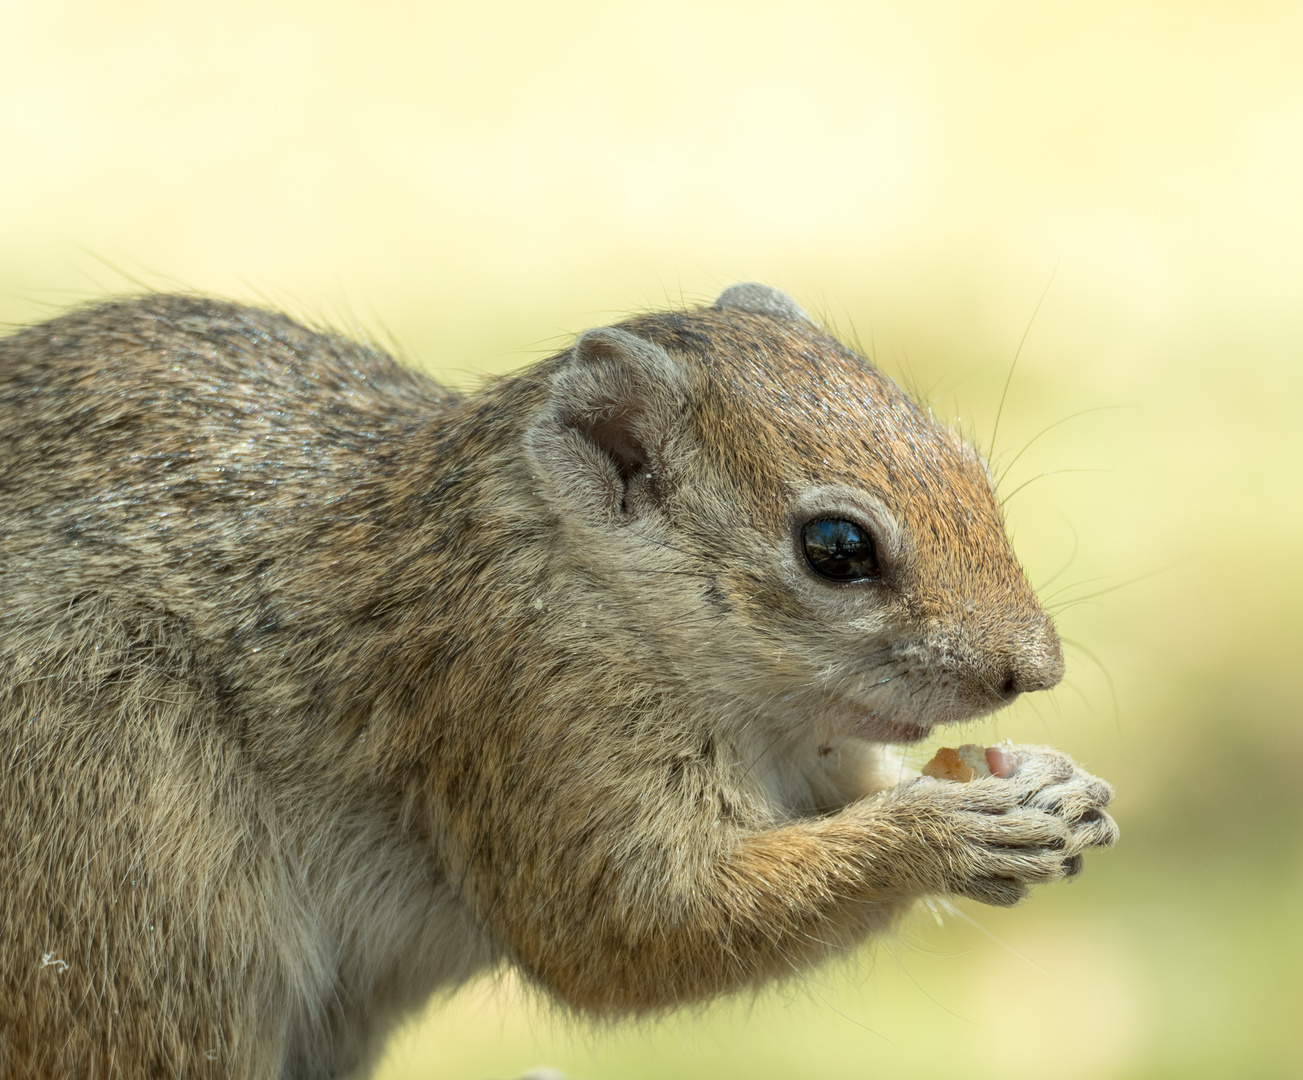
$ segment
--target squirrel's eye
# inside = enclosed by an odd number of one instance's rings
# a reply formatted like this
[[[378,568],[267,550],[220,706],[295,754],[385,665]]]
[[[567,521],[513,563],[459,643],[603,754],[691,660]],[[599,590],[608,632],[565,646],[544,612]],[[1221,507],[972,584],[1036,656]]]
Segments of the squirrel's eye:
[[[836,581],[853,581],[879,578],[881,574],[873,541],[867,530],[851,521],[839,519],[818,519],[805,524],[802,533],[804,552],[811,567],[819,576]]]

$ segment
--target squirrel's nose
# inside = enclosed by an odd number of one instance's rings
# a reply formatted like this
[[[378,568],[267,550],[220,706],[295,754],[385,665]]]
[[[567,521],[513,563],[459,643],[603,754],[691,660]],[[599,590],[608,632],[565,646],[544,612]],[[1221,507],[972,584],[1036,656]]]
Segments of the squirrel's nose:
[[[1008,701],[1023,693],[1050,689],[1060,682],[1064,673],[1064,664],[1060,640],[1052,624],[1046,617],[1041,625],[1018,640],[1008,656],[999,688],[1000,696]]]

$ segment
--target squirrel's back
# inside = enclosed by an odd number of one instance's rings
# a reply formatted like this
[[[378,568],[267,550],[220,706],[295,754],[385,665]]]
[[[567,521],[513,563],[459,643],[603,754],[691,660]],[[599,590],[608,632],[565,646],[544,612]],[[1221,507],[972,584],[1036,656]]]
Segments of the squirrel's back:
[[[149,296],[82,309],[0,340],[0,501],[8,538],[34,540],[43,530],[58,529],[62,541],[102,544],[222,546],[212,531],[221,520],[238,536],[240,520],[257,520],[260,544],[271,531],[325,518],[355,480],[392,462],[410,432],[439,420],[452,394],[367,346],[309,329],[281,315],[207,299],[178,296]]]
[[[186,646],[241,643],[289,620],[276,593],[291,586],[282,570],[287,563],[312,565],[312,550],[360,545],[386,529],[387,502],[374,494],[376,485],[400,470],[415,432],[440,426],[455,395],[382,353],[331,334],[315,332],[281,315],[193,296],[150,296],[81,309],[0,340],[0,611],[11,627],[0,648],[23,640],[21,626],[76,621],[77,608],[92,609],[91,623],[184,624]],[[312,605],[305,596],[295,607],[301,620]]]

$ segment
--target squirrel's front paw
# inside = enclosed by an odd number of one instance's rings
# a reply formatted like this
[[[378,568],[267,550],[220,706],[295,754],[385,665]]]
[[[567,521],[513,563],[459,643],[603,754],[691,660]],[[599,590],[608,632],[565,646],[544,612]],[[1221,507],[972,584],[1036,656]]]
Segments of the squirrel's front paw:
[[[1114,795],[1110,785],[1078,768],[1069,756],[1047,747],[1019,746],[1006,750],[1010,766],[1006,777],[990,777],[963,783],[921,777],[900,791],[901,804],[921,825],[921,857],[938,860],[933,888],[1006,907],[1023,899],[1031,885],[1071,877],[1080,872],[1084,849],[1111,845],[1118,837],[1118,828],[1104,809]]]

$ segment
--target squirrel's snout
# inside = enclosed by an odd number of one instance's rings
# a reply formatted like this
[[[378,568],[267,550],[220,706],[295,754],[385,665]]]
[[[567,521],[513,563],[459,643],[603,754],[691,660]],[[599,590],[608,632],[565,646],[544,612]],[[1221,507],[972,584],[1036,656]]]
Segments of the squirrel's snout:
[[[932,644],[936,666],[957,684],[956,704],[959,708],[953,719],[971,719],[1002,708],[1024,693],[1052,689],[1064,676],[1064,662],[1060,640],[1050,620],[1042,615],[1039,619],[987,628],[957,641],[953,638]]]
[[[1000,696],[1008,702],[1022,693],[1051,689],[1061,681],[1064,673],[1064,662],[1060,640],[1052,624],[1046,619],[1037,634],[1026,636],[1018,641],[1009,655],[999,687]]]

